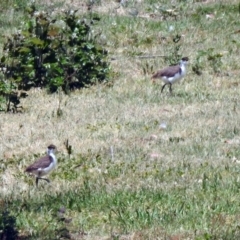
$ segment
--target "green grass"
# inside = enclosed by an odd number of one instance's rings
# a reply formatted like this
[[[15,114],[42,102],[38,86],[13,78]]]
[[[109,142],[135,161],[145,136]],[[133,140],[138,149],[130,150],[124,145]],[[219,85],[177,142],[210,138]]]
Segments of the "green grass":
[[[181,232],[186,237],[202,239],[237,239],[240,235],[238,225],[239,217],[237,213],[239,209],[238,199],[240,187],[238,179],[240,168],[233,168],[226,164],[221,167],[213,167],[209,163],[199,164],[191,164],[186,161],[171,167],[162,166],[157,168],[146,169],[142,173],[129,168],[124,172],[110,177],[109,173],[94,177],[90,175],[82,176],[80,185],[68,190],[70,186],[69,179],[65,180],[66,185],[62,191],[51,192],[51,187],[47,187],[50,192],[46,192],[46,186],[37,191],[30,187],[18,197],[13,198],[14,193],[4,199],[5,203],[17,217],[17,225],[24,227],[23,232],[30,228],[32,232],[32,239],[40,238],[45,239],[53,238],[60,234],[63,226],[75,235],[80,230],[94,235],[97,233],[97,229],[101,229],[101,234],[109,235],[114,234],[120,236],[136,231],[142,231],[148,229],[150,236],[154,237],[153,229],[161,229],[161,235],[170,236],[169,233]],[[126,174],[131,174],[133,178],[142,181],[142,186],[126,185],[122,185],[120,189],[111,186],[107,183]],[[111,164],[111,171],[118,172],[120,167],[116,164]],[[58,212],[63,206],[66,211],[60,220]],[[72,223],[65,223],[69,218]],[[40,233],[46,231],[44,236]]]
[[[6,209],[16,222],[12,221],[10,225],[16,229],[21,239],[105,239],[167,239],[171,240],[190,239],[204,240],[215,239],[240,239],[239,229],[240,207],[239,200],[240,186],[239,175],[240,171],[239,128],[240,111],[239,98],[239,5],[237,1],[227,1],[202,3],[201,1],[176,1],[173,7],[168,1],[143,1],[137,4],[130,0],[128,6],[118,8],[115,1],[97,1],[92,10],[101,16],[101,24],[94,26],[95,33],[102,33],[97,39],[109,52],[109,58],[115,58],[111,63],[113,77],[111,86],[98,85],[77,91],[68,96],[61,93],[49,95],[43,90],[31,90],[27,98],[22,100],[23,114],[12,114],[0,113],[0,231],[6,231]],[[167,87],[161,95],[161,83],[152,84],[150,80],[152,72],[163,67],[174,59],[176,54],[191,57],[187,75],[181,83],[173,86],[173,96],[169,95]],[[56,144],[59,150],[58,157],[58,168],[49,176],[51,185],[41,180],[39,190],[35,186],[35,179],[24,173],[26,166],[42,155],[44,148],[50,143]],[[18,28],[19,19],[24,17],[23,9],[19,9],[19,14],[12,23],[6,14],[0,18],[12,24],[4,26],[6,35]],[[133,6],[139,10],[138,16],[132,17],[128,12]],[[69,155],[64,144],[67,138],[74,152]],[[81,6],[79,13],[86,14],[85,5],[75,2],[74,7]],[[176,17],[161,11],[174,8],[177,13]],[[201,75],[196,75],[191,67],[198,66],[201,70]],[[181,35],[180,41],[174,44],[173,40],[177,34]],[[160,123],[166,123],[166,130],[160,127]],[[212,19],[206,18],[206,14],[214,14]],[[175,31],[169,31],[169,26],[173,26]],[[57,114],[59,107],[62,111],[62,115]],[[146,55],[150,58],[139,58]]]

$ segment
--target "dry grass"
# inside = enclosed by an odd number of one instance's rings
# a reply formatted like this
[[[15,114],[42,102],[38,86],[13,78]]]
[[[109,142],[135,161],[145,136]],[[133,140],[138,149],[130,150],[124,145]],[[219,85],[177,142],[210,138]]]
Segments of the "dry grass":
[[[92,187],[96,186],[96,193],[103,185],[107,193],[119,191],[140,191],[143,187],[153,191],[174,192],[186,187],[186,194],[202,196],[197,190],[205,180],[204,173],[208,176],[209,183],[219,174],[222,178],[223,187],[239,182],[238,173],[240,157],[239,146],[239,124],[240,114],[238,86],[239,73],[237,63],[239,59],[239,46],[231,42],[239,36],[231,33],[238,29],[235,23],[228,30],[229,19],[218,9],[213,19],[201,18],[197,25],[192,15],[198,7],[213,6],[220,4],[215,1],[192,1],[187,4],[181,3],[185,15],[177,21],[170,18],[166,25],[162,18],[152,17],[151,12],[147,11],[148,1],[137,1],[137,5],[140,9],[139,20],[130,19],[125,7],[116,8],[119,4],[113,1],[101,1],[101,4],[94,6],[93,10],[102,14],[105,28],[103,32],[106,40],[105,46],[109,49],[110,55],[117,58],[111,64],[113,70],[119,73],[113,81],[113,86],[109,87],[100,85],[74,92],[69,97],[60,93],[49,95],[43,90],[32,90],[23,102],[24,112],[17,114],[0,113],[0,163],[3,169],[0,182],[0,194],[8,199],[17,199],[21,196],[34,202],[50,195],[54,197],[83,188],[86,175],[92,180]],[[108,218],[104,210],[92,212],[90,217],[84,207],[79,211],[73,210],[68,213],[74,221],[71,226],[73,239],[110,239],[106,232],[112,233],[111,239],[191,239],[197,236],[204,236],[208,239],[204,232],[216,228],[211,234],[223,223],[225,227],[232,226],[238,222],[239,208],[216,219],[211,215],[211,225],[203,222],[196,226],[184,224],[184,220],[162,227],[156,222],[144,229],[138,226],[122,234],[120,225],[116,226]],[[162,58],[140,59],[130,54],[135,51],[144,55],[168,55],[172,50],[172,36],[177,32],[182,34],[181,47],[181,54],[190,57],[191,63],[184,81],[173,87],[174,95],[170,96],[167,91],[160,95],[161,83],[153,85],[150,80],[151,70],[144,76],[142,68],[148,64],[154,71],[166,64]],[[58,147],[59,167],[51,177],[53,181],[51,185],[43,186],[39,192],[29,184],[29,177],[24,175],[24,168],[37,156],[43,153],[49,143],[53,143]],[[197,62],[198,51],[213,48],[215,52],[223,54],[221,73],[215,73],[206,58],[202,58],[203,74],[197,77],[191,70],[191,66]],[[72,165],[69,159],[63,142],[68,139],[73,148]],[[221,189],[222,198],[234,202],[236,197],[229,187],[227,194]],[[126,29],[116,35],[113,25],[120,23],[126,21]],[[159,21],[162,31],[147,28],[153,21]],[[74,180],[66,180],[62,174],[69,171],[77,176]],[[22,232],[28,236],[34,228],[30,223]],[[83,13],[86,4],[72,1],[66,4],[82,7]],[[151,38],[151,44],[138,44],[149,34]],[[81,235],[79,231],[81,223],[87,230],[87,235]],[[169,33],[166,27],[170,24],[174,25],[176,32]],[[214,202],[209,191],[209,205],[205,204],[210,210]],[[170,205],[163,210],[160,203],[153,203],[163,214]],[[160,127],[160,123],[166,123],[166,130]],[[57,112],[60,107],[62,115],[58,116]],[[41,216],[33,217],[41,222]],[[238,0],[230,3],[237,4]],[[40,225],[41,231],[45,227]],[[226,207],[223,212],[228,212]],[[235,168],[236,172],[230,172]],[[133,2],[129,1],[132,7]]]

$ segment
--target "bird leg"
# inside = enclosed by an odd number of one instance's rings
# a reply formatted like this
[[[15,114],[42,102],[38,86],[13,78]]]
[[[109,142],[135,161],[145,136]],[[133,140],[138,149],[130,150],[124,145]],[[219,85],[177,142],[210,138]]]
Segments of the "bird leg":
[[[169,84],[169,90],[171,94],[172,92],[172,83],[168,82],[169,83],[165,83],[162,88],[161,90],[161,94],[162,93],[165,87],[165,86]]]
[[[165,87],[168,83],[165,83],[162,88],[161,90],[161,94],[162,93]]]
[[[172,83],[168,83],[170,84],[169,89],[170,93],[172,93]]]
[[[38,188],[38,180],[41,179],[47,181],[49,184],[50,182],[50,180],[45,178],[36,177],[36,185]]]

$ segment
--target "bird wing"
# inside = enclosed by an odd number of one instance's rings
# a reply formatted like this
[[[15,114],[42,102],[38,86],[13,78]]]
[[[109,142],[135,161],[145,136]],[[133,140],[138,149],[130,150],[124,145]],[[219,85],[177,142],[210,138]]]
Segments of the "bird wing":
[[[44,157],[40,159],[39,159],[29,166],[27,167],[25,171],[28,172],[30,172],[38,170],[40,168],[47,168],[51,163],[52,161],[53,163],[53,160],[51,156],[46,156]]]
[[[179,65],[175,65],[177,66],[169,66],[169,67],[156,72],[152,77],[153,78],[160,78],[164,76],[169,77],[173,76],[174,74],[172,73],[180,72],[181,74],[181,67],[180,69]]]

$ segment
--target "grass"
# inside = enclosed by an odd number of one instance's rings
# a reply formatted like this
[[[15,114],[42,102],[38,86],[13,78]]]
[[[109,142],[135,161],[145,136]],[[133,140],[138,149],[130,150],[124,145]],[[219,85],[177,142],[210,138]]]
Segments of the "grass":
[[[175,2],[175,8],[167,1],[145,1],[137,3],[130,1],[127,6],[117,8],[118,3],[111,1],[97,1],[92,10],[101,16],[101,26],[95,26],[95,32],[101,31],[102,35],[98,39],[109,51],[113,73],[112,86],[99,85],[77,91],[68,96],[60,93],[49,95],[43,90],[31,90],[28,97],[22,101],[24,113],[12,114],[1,113],[0,120],[1,133],[0,138],[0,233],[6,231],[7,220],[5,209],[16,220],[11,222],[21,239],[165,239],[173,240],[188,239],[206,240],[211,239],[239,239],[239,226],[240,206],[238,201],[240,188],[239,179],[240,165],[239,134],[240,130],[238,122],[240,115],[238,85],[239,87],[239,46],[238,31],[239,5],[237,1],[206,2],[196,1],[187,1]],[[166,91],[160,95],[161,82],[154,85],[150,82],[151,73],[172,61],[176,54],[191,57],[187,75],[182,83],[173,86],[173,97]],[[49,176],[51,184],[40,181],[40,188],[36,189],[34,179],[23,172],[26,166],[42,155],[45,148],[50,142],[58,146],[58,168]],[[12,23],[2,30],[5,36],[18,27],[18,21],[12,22],[5,14],[5,21]],[[177,17],[162,12],[161,8],[166,9],[176,9]],[[74,153],[68,154],[64,143],[68,139]],[[135,17],[131,16],[128,12],[134,6],[140,13]],[[192,69],[193,65],[199,67],[202,73],[199,77]],[[177,34],[181,35],[180,41],[174,44],[173,40]],[[81,5],[80,14],[84,14],[84,6],[77,2],[73,6]],[[214,14],[213,18],[207,19],[205,14]],[[18,18],[25,15],[20,9]],[[160,127],[163,122],[167,125],[165,129]],[[175,31],[169,31],[169,26],[173,26]],[[58,114],[58,109],[62,109],[62,115]],[[139,58],[146,55],[150,58]]]

